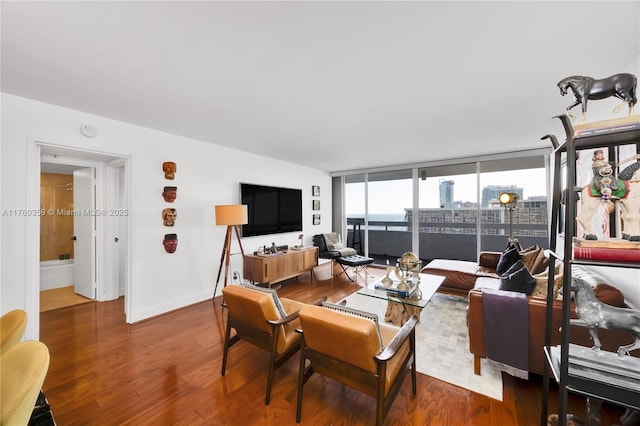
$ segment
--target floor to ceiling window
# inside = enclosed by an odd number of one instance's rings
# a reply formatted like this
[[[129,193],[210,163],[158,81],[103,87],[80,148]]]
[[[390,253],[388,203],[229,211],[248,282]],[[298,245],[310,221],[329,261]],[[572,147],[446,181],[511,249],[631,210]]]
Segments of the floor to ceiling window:
[[[517,239],[524,248],[535,244],[548,248],[548,168],[545,164],[545,151],[533,151],[528,155],[520,153],[514,158],[482,158],[455,164],[441,164],[365,173],[344,174],[344,207],[342,216],[345,220],[340,229],[346,230],[349,244],[363,244],[355,247],[361,253],[374,258],[377,263],[383,263],[388,259],[393,261],[406,251],[415,251],[423,261],[439,258],[466,260],[476,260],[479,250],[503,250],[509,238]],[[501,192],[512,192],[520,197],[512,212],[499,203],[498,198]]]

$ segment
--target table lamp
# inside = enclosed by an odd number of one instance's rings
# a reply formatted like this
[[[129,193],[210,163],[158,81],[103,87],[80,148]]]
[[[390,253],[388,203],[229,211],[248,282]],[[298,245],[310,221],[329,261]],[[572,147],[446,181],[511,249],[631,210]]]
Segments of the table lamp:
[[[223,263],[225,267],[224,287],[226,287],[229,273],[229,267],[231,251],[232,230],[234,230],[237,238],[241,253],[244,259],[244,252],[238,228],[241,225],[248,223],[248,212],[247,205],[217,205],[215,208],[215,213],[216,225],[222,226],[226,225],[227,229],[220,261],[220,265],[214,290],[214,297],[217,290]]]

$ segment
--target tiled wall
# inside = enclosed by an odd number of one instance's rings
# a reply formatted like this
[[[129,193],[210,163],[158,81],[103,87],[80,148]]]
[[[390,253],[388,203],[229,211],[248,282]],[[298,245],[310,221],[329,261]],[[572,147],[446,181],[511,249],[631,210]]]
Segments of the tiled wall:
[[[50,173],[41,173],[41,193],[40,206],[41,210],[40,255],[40,261],[57,260],[61,258],[74,258],[74,246],[72,238],[73,232],[73,215],[59,214],[63,211],[73,211],[73,176]]]

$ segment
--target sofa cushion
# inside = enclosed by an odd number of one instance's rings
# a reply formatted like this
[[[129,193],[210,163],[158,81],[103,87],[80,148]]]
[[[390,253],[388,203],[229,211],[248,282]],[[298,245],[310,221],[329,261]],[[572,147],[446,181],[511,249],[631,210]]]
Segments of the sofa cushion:
[[[621,291],[614,287],[608,284],[604,283],[600,283],[596,285],[594,290],[596,296],[600,302],[613,306],[618,307],[624,308],[628,307],[625,303],[624,295]]]
[[[516,246],[512,244],[508,244],[510,245],[505,249],[500,258],[496,267],[496,270],[499,275],[501,275],[507,271],[514,263],[521,259],[520,254]]]
[[[536,281],[524,264],[522,260],[519,260],[511,266],[507,271],[500,276],[501,283],[500,290],[511,291],[523,293],[530,295],[536,285]]]

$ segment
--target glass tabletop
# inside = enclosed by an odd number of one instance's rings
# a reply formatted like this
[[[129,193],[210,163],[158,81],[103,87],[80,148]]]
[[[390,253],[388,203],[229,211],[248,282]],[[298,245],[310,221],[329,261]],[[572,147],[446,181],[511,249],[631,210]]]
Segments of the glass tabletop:
[[[443,281],[445,277],[436,275],[426,274],[419,273],[420,281],[415,292],[410,297],[403,297],[399,296],[393,292],[380,289],[376,289],[376,285],[381,285],[381,281],[385,277],[381,277],[369,283],[356,292],[358,294],[373,297],[407,305],[423,308],[427,305]],[[394,278],[391,287],[395,289],[400,281]]]

